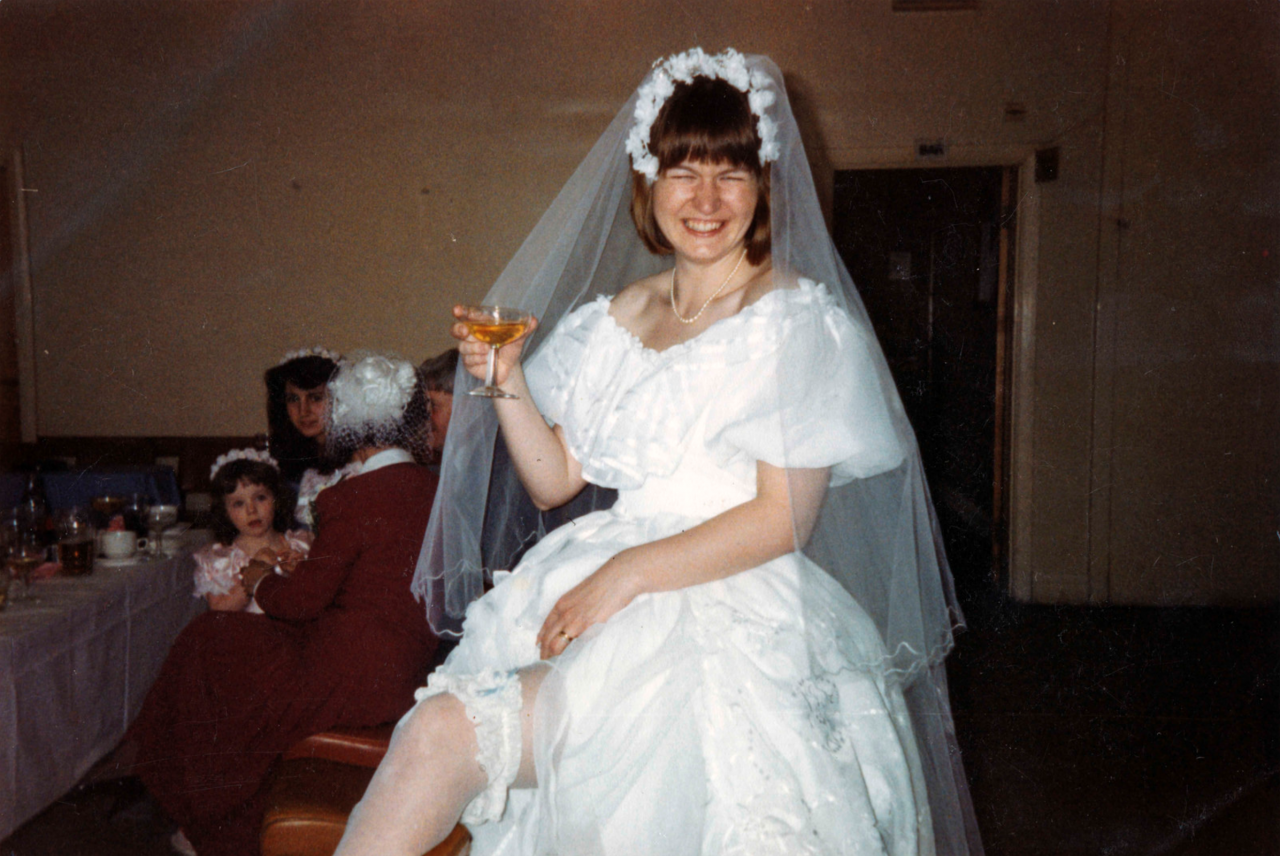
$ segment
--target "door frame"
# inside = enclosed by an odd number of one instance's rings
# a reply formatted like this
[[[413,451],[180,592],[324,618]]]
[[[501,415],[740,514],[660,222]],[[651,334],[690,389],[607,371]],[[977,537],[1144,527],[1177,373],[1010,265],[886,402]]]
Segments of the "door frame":
[[[825,214],[831,226],[831,194],[836,170],[921,169],[972,167],[1016,168],[1017,190],[1014,269],[1011,283],[1009,358],[1011,370],[1007,388],[1009,413],[1006,550],[1007,560],[1006,592],[1017,601],[1030,602],[1032,591],[1033,450],[1036,306],[1041,192],[1035,180],[1035,150],[1034,146],[952,146],[940,157],[920,157],[916,147],[828,149],[825,163],[815,166],[815,180],[825,191]]]
[[[25,185],[23,149],[19,146],[11,146],[4,154],[5,162],[4,203],[9,207],[10,223],[10,235],[5,237],[12,245],[12,266],[9,273],[13,288],[15,309],[14,328],[17,349],[19,412],[22,443],[34,443],[37,438],[37,402],[34,298],[32,284],[26,193],[31,192]]]

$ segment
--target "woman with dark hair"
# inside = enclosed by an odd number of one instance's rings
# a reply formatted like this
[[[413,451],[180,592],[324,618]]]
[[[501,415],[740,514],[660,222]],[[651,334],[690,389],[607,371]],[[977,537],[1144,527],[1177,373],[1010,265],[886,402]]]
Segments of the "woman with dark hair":
[[[414,463],[409,450],[426,417],[412,364],[375,355],[342,364],[330,383],[328,443],[353,463],[347,476],[318,495],[314,503],[317,531],[310,555],[287,574],[260,560],[250,562],[240,575],[240,585],[265,614],[209,612],[192,621],[179,636],[129,735],[138,743],[137,774],[201,856],[249,856],[257,852],[265,795],[262,785],[280,753],[304,737],[338,726],[372,726],[395,719],[407,710],[432,661],[437,641],[410,590],[410,581],[436,489],[436,476]]]
[[[335,372],[340,356],[319,347],[307,350],[290,352],[264,375],[267,392],[268,450],[278,462],[285,479],[296,491],[306,471],[311,468],[325,474],[335,469],[325,453],[328,399],[326,385]]]
[[[895,856],[980,852],[954,742],[941,664],[957,621],[913,436],[870,326],[828,235],[778,68],[765,58],[694,50],[657,63],[482,302],[532,311],[544,324],[497,352],[495,379],[510,396],[490,401],[459,394],[441,475],[446,498],[432,517],[415,581],[438,631],[464,634],[396,730],[389,752],[352,817],[339,856],[419,854],[444,838],[459,819],[473,831],[472,854],[888,854]],[[500,473],[489,470],[499,427],[517,476],[540,509],[561,506],[590,484],[618,489],[616,504],[581,516],[541,538],[487,593],[477,533]],[[468,383],[484,374],[486,347],[469,334],[467,309],[454,309]]]

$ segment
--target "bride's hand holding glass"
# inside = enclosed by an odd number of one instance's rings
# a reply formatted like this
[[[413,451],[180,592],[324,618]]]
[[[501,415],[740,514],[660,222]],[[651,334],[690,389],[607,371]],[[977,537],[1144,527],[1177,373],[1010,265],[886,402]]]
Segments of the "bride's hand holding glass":
[[[458,348],[463,365],[470,374],[486,382],[483,387],[474,390],[469,394],[495,398],[511,398],[516,397],[499,389],[508,379],[513,368],[519,364],[524,343],[537,326],[537,319],[528,313],[507,307],[458,305],[453,308],[454,317],[459,320],[451,329],[451,334],[460,341]]]

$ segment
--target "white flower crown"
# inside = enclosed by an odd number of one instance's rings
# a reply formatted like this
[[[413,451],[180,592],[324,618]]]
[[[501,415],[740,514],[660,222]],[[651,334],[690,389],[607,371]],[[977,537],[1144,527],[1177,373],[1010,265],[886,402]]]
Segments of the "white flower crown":
[[[233,450],[218,457],[212,466],[210,472],[210,479],[214,478],[219,470],[224,466],[237,460],[249,460],[270,465],[278,470],[279,466],[276,460],[265,450],[259,450],[252,448]]]
[[[278,367],[297,359],[314,356],[324,358],[336,363],[341,360],[341,355],[320,346],[316,346],[309,348],[289,351],[283,356],[277,364]]]
[[[636,121],[629,133],[625,146],[631,157],[633,168],[651,183],[657,178],[659,167],[658,159],[648,148],[652,126],[665,102],[673,93],[676,82],[691,82],[696,75],[724,80],[747,95],[751,111],[757,118],[757,132],[761,141],[759,155],[761,166],[777,159],[780,153],[776,132],[776,124],[765,110],[776,101],[772,78],[762,70],[748,68],[745,57],[732,48],[711,57],[700,48],[694,49],[657,61],[651,74],[638,90],[634,115]]]

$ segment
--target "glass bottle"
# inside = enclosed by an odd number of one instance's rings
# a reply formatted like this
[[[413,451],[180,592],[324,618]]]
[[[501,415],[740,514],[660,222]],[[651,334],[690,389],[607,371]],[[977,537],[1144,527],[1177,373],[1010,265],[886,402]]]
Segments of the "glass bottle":
[[[39,474],[32,473],[27,478],[27,483],[17,510],[17,516],[23,527],[34,531],[40,543],[46,547],[51,541],[51,520],[49,515],[48,504]]]

